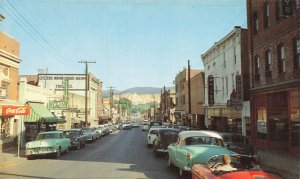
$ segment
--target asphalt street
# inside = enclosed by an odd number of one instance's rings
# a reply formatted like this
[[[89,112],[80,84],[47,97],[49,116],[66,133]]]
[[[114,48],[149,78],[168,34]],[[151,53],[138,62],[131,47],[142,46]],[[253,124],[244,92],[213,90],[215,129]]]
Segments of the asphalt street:
[[[66,179],[89,178],[150,178],[159,179],[178,178],[178,170],[175,168],[169,168],[167,165],[167,160],[163,157],[156,157],[152,154],[152,150],[146,146],[146,132],[142,132],[140,128],[134,128],[131,130],[121,130],[104,137],[97,141],[88,145],[80,150],[72,150],[68,153],[61,156],[59,159],[47,158],[32,160],[24,160],[15,165],[2,168],[0,168],[0,179],[13,178],[62,178]],[[192,177],[188,175],[180,178],[188,178]]]

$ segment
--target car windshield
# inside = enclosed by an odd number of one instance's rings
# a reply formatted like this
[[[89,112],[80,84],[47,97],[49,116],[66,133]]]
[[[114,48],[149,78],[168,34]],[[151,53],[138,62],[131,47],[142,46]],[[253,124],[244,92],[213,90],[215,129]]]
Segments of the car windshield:
[[[43,134],[38,134],[37,138],[36,139],[36,140],[51,139],[61,138],[61,137],[60,133],[45,133]]]
[[[255,170],[256,169],[253,164],[254,158],[250,156],[238,155],[227,155],[230,159],[230,165],[232,168],[231,170],[227,170],[225,171],[230,171],[251,169]],[[224,155],[217,155],[212,157],[207,161],[206,166],[211,169],[212,169],[214,173],[218,174],[219,172],[223,172],[226,170],[223,170],[220,166],[224,165]]]
[[[71,137],[78,136],[79,135],[79,131],[64,131],[64,134],[67,136],[65,137],[70,137],[73,136]]]
[[[214,138],[214,137],[198,136],[191,136],[193,137],[188,137],[183,141],[185,141],[185,145],[199,145],[204,144],[213,145],[224,146],[222,139]]]

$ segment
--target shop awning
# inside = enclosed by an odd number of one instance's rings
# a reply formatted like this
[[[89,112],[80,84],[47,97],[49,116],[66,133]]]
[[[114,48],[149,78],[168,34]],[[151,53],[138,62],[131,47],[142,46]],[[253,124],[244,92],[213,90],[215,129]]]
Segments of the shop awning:
[[[25,116],[24,121],[25,122],[34,122],[51,123],[57,123],[58,119],[58,118],[53,115],[46,107],[44,104],[40,103],[28,102],[27,104],[31,107],[30,111],[30,115],[29,116]]]
[[[80,117],[73,117],[72,119],[72,123],[76,123],[85,122],[85,119]]]

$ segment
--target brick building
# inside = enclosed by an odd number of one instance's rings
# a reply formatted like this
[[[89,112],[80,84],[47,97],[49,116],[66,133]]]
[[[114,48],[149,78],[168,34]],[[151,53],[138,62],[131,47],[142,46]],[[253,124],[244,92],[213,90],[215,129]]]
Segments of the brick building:
[[[19,50],[20,46],[18,42],[4,33],[0,31],[0,112],[0,150],[9,148],[13,146],[14,139],[16,142],[17,130],[17,117],[13,116],[5,116],[2,112],[2,106],[14,106],[18,105],[18,91],[19,69],[19,65],[21,61],[19,55]]]
[[[251,117],[252,139],[255,145],[266,150],[278,150],[287,151],[291,154],[300,154],[300,60],[300,0],[293,0],[289,1],[279,0],[247,0],[248,38],[248,51],[250,63],[250,85]]]

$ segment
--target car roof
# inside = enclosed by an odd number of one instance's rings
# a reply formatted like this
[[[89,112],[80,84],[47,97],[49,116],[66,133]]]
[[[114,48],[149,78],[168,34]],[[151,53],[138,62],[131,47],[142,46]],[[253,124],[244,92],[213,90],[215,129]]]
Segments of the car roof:
[[[82,129],[66,129],[68,130],[63,130],[66,131],[80,131]]]
[[[63,131],[49,131],[47,132],[41,132],[38,134],[43,134],[56,133],[63,133]]]
[[[159,133],[160,132],[169,131],[179,132],[179,130],[178,129],[170,128],[158,128]]]
[[[179,133],[179,137],[180,135],[183,139],[184,138],[190,137],[197,136],[212,137],[222,139],[221,135],[219,133],[212,131],[202,130],[200,131],[184,131]]]
[[[151,127],[149,130],[149,131],[153,130],[166,129],[163,127]]]

